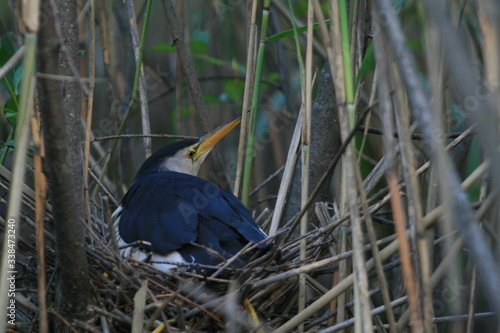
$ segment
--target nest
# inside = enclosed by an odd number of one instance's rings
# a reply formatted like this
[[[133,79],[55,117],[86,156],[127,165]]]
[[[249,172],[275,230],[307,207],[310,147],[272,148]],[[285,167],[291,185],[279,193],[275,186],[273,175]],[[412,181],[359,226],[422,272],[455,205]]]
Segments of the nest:
[[[79,330],[94,332],[131,332],[133,325],[140,325],[147,331],[170,331],[213,332],[229,330],[271,332],[273,327],[278,327],[298,313],[297,302],[299,273],[305,268],[309,273],[309,290],[308,302],[312,302],[330,286],[322,286],[317,280],[323,276],[328,276],[331,283],[335,262],[347,256],[332,257],[334,240],[333,225],[317,229],[302,237],[295,237],[291,227],[284,228],[268,241],[272,245],[266,250],[255,250],[257,244],[245,250],[254,252],[253,258],[245,267],[233,267],[230,260],[218,267],[197,265],[194,270],[181,266],[170,273],[160,272],[146,262],[139,262],[119,255],[108,225],[100,209],[93,217],[91,225],[86,224],[86,249],[90,272],[93,302],[88,308],[93,317],[87,321],[70,321],[57,313],[54,306],[56,283],[56,253],[51,232],[46,232],[45,258],[47,269],[47,306],[52,325],[54,319]],[[34,222],[25,214],[18,250],[17,303],[16,329],[34,332],[38,331],[38,315],[36,240],[34,234]],[[319,313],[305,321],[306,329],[323,326],[326,320],[336,313],[325,314]],[[299,260],[301,239],[305,239],[307,244],[307,260]],[[134,317],[134,313],[143,313],[143,316]],[[45,222],[50,230],[50,218]],[[314,264],[314,272],[309,267]]]

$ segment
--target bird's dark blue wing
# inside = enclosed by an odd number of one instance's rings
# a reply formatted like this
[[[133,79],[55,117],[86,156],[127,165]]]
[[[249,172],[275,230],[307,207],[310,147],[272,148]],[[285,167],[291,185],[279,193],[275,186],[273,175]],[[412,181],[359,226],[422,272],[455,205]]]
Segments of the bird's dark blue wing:
[[[257,225],[246,208],[236,197],[200,178],[185,174],[167,171],[161,171],[138,179],[132,186],[122,201],[122,208],[119,224],[119,232],[125,242],[130,243],[139,240],[148,241],[152,243],[150,250],[162,254],[166,254],[171,251],[189,247],[191,242],[210,247],[225,257],[236,253],[248,242],[258,243],[267,237]],[[191,247],[193,253],[198,251]]]

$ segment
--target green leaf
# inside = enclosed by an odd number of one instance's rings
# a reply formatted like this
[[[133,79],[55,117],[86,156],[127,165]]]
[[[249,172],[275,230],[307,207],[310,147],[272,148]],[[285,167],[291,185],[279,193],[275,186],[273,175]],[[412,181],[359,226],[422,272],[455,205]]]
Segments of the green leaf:
[[[12,140],[7,140],[4,144],[3,146],[6,147],[4,146],[8,147],[15,148],[15,140],[14,140],[10,139]]]
[[[193,52],[193,53],[206,54],[208,53],[208,45],[210,38],[209,32],[205,31],[195,30],[192,35],[192,37],[190,45]]]
[[[8,99],[4,105],[3,110],[5,116],[8,122],[14,127],[16,127],[17,122],[18,108],[18,102],[19,95],[15,95],[15,96]]]
[[[206,102],[213,103],[221,103],[221,101],[219,97],[209,94],[203,94],[203,98]]]
[[[280,77],[279,73],[275,72],[272,73],[271,73],[267,76],[267,80],[271,82],[276,82],[278,81]]]
[[[275,41],[284,38],[289,37],[294,35],[294,29],[290,29],[278,33],[268,37],[267,40],[269,42]],[[303,26],[305,27],[301,27],[297,28],[297,33],[301,33],[306,31],[307,30],[307,26]],[[313,26],[314,29],[318,27],[319,27],[319,23],[314,23]],[[328,24],[330,22],[330,18],[324,21]]]
[[[199,40],[195,40],[191,42],[191,48],[193,53],[203,54],[207,54],[208,50],[208,45],[203,41]]]
[[[226,79],[228,80],[224,80],[223,87],[224,85],[224,91],[229,98],[238,104],[241,104],[243,99],[244,87],[244,82],[237,80],[239,81],[232,79]]]
[[[408,40],[408,42],[407,43],[410,48],[415,51],[422,51],[422,45],[419,41],[413,40]]]
[[[182,116],[184,116],[185,117],[189,115],[189,110],[187,106],[185,105],[183,105],[181,109]]]
[[[153,51],[172,52],[176,51],[176,47],[172,44],[159,43],[150,48]]]
[[[359,81],[361,77],[365,74],[374,70],[375,66],[375,58],[373,42],[371,40],[368,46],[364,57],[360,67],[358,71],[354,86],[355,91],[358,87]]]
[[[20,66],[16,69],[15,70],[13,80],[13,85],[15,93],[18,94],[20,93],[20,84],[23,73],[23,68],[24,67]]]
[[[213,57],[203,54],[195,53],[194,56],[195,57],[204,61],[206,63],[203,65],[209,65],[224,66],[228,66],[228,63],[218,58]]]
[[[3,66],[15,53],[17,48],[15,46],[12,39],[13,34],[14,33],[10,32],[0,38],[0,66]]]
[[[14,55],[17,49],[12,39],[13,34],[10,32],[0,38],[0,66],[4,66],[7,61]],[[13,95],[16,93],[14,86],[14,80],[15,72],[17,68],[22,66],[18,64],[11,69],[0,81],[3,86]]]
[[[12,112],[6,111],[5,114],[5,116],[8,122],[14,127],[16,127],[17,122],[17,118],[18,114],[17,112]]]

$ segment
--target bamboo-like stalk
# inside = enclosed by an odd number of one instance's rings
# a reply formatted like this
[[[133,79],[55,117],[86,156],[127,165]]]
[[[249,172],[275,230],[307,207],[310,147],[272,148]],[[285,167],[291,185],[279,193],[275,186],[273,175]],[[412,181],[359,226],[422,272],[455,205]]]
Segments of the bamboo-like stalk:
[[[43,170],[43,160],[44,152],[43,143],[40,130],[40,120],[34,111],[31,116],[31,129],[33,141],[33,145],[35,149],[34,163],[35,173],[35,193],[37,194],[35,198],[35,209],[37,249],[37,256],[39,268],[38,273],[38,296],[39,318],[39,331],[43,333],[47,333],[49,328],[48,322],[46,292],[46,263],[45,248],[44,221],[46,209],[46,201],[47,197],[46,184],[46,179]]]
[[[360,194],[361,204],[365,218],[367,233],[371,245],[372,255],[374,262],[384,304],[386,308],[386,313],[389,325],[389,331],[392,333],[397,333],[396,323],[394,314],[390,305],[390,297],[387,280],[384,274],[382,262],[380,256],[378,247],[376,244],[376,235],[373,223],[369,210],[366,193],[362,185],[361,173],[358,166],[356,165],[355,169],[356,179],[357,177],[358,190]]]
[[[303,82],[304,86],[305,110],[301,136],[302,152],[301,156],[302,160],[301,205],[301,209],[304,209],[309,195],[309,179],[310,171],[309,154],[311,135],[312,94],[313,84],[312,51],[313,43],[313,27],[314,13],[312,4],[308,2],[307,23],[307,37],[305,65],[304,71],[305,75]],[[305,308],[306,300],[306,274],[299,275],[299,299],[298,306],[300,312]],[[307,253],[306,249],[307,243],[307,238],[302,238],[300,242],[300,259],[303,265],[307,257]],[[308,227],[308,214],[306,210],[301,220],[300,227],[300,235],[303,236],[307,233]],[[299,325],[299,332],[303,332],[304,328],[303,325]],[[296,33],[296,40],[298,43],[298,37]]]
[[[146,104],[146,109],[143,109],[145,106],[141,101],[141,112],[147,114],[147,97],[143,93],[144,86],[141,87],[141,81],[144,75],[143,70],[143,63],[144,47],[148,29],[149,27],[149,20],[151,12],[152,1],[148,0],[146,4],[146,10],[144,16],[144,21],[140,41],[138,37],[137,25],[135,21],[135,13],[132,1],[127,1],[127,8],[131,25],[131,37],[134,48],[134,52],[136,63],[132,93],[132,96],[121,126],[126,122],[136,102],[139,94],[141,99],[145,99]],[[143,134],[148,134],[151,132],[146,128],[149,128],[149,122],[146,124],[143,123]],[[150,140],[144,138],[145,146],[150,148]],[[120,129],[118,134],[121,134]]]
[[[90,143],[92,128],[94,94],[95,80],[95,5],[93,1],[90,2],[89,21],[89,93],[87,103],[87,114],[84,147],[84,171],[83,169],[84,177],[84,212],[86,215],[86,220],[90,223],[91,217],[90,209],[89,186],[89,167]]]
[[[352,130],[355,120],[354,100],[355,94],[353,80],[353,72],[350,52],[349,23],[346,0],[337,0],[332,2],[332,9],[336,2],[338,2],[338,18],[339,18],[340,42],[341,51],[343,68],[342,69],[344,73],[343,77],[345,89],[345,99],[347,107],[347,111],[349,130]],[[355,146],[355,141],[353,141],[353,146]]]
[[[412,318],[412,332],[420,332],[420,330],[427,330],[432,327],[431,316],[425,316],[421,303],[430,296],[430,287],[428,283],[429,275],[428,260],[425,245],[425,232],[422,226],[422,205],[420,199],[420,192],[419,185],[415,171],[415,160],[412,144],[410,140],[410,132],[409,113],[404,93],[401,89],[396,92],[396,108],[399,112],[395,112],[396,126],[400,143],[400,148],[405,180],[406,178],[408,203],[405,207],[407,208],[408,222],[402,215],[400,221],[395,218],[397,234],[401,234],[398,228],[409,228],[411,232],[410,243],[405,240],[401,241],[400,255],[402,262],[405,287],[409,300]],[[388,184],[393,183],[396,175],[396,169],[388,171],[387,178]],[[394,86],[399,86],[401,81],[397,72],[393,70],[394,82]],[[390,204],[404,212],[401,201],[395,201]],[[417,254],[418,260],[412,260],[412,253]],[[393,208],[393,214],[397,214],[397,210]],[[426,313],[433,311],[427,308]],[[423,236],[423,245],[421,239]]]
[[[146,80],[142,58],[144,54],[144,47],[151,13],[152,1],[147,1],[143,29],[142,28],[140,43],[138,38],[137,25],[133,24],[131,26],[132,41],[134,46],[134,52],[136,59],[136,69],[135,78],[139,78],[138,90],[140,98],[141,121],[142,131],[143,134],[151,134],[149,115],[148,99],[146,89]],[[143,145],[147,159],[152,153],[151,138],[146,136],[143,140]],[[133,99],[137,98],[136,93],[133,92]],[[133,23],[136,20],[132,20]],[[134,82],[135,87],[136,82]]]
[[[293,1],[289,0],[288,3],[290,13],[291,21],[294,32],[294,36],[295,48],[297,59],[299,69],[300,77],[301,97],[303,102],[305,102],[305,96],[306,92],[305,91],[306,86],[305,79],[306,81],[305,74],[305,70],[300,45],[299,37],[297,29],[297,25],[295,21],[295,16],[293,8],[292,2]],[[309,26],[308,25],[307,36],[309,37]],[[305,120],[308,116],[304,114],[303,116]],[[308,10],[308,23],[309,24],[309,9]],[[307,106],[306,111],[307,113]]]
[[[337,298],[337,311],[336,322],[339,323],[344,321],[346,317],[346,311],[345,307],[348,300],[348,296],[346,292],[340,294]],[[338,271],[335,273],[337,277],[333,279],[335,283],[332,287],[335,287],[339,282],[344,280],[348,276],[350,275],[351,269],[350,264],[346,261],[341,261],[338,266]],[[340,253],[345,253],[348,248],[348,233],[347,226],[342,225],[338,234],[338,244],[336,245],[340,248]],[[333,304],[330,304],[331,309]]]
[[[182,65],[180,57],[176,57],[176,83],[175,96],[176,104],[175,102],[176,116],[176,122],[175,126],[177,134],[181,134],[183,129],[183,111],[182,113],[184,93],[183,84],[184,78],[182,69]],[[183,1],[178,1],[176,4],[177,13],[180,26],[183,26],[185,21],[185,9],[186,3]]]
[[[376,53],[377,65],[375,76],[381,76],[377,81],[378,94],[380,102],[380,108],[382,115],[382,120],[384,128],[383,144],[384,148],[384,156],[388,164],[387,169],[390,170],[395,170],[395,164],[396,152],[394,138],[391,134],[393,131],[393,115],[390,94],[390,87],[387,79],[389,66],[387,62],[383,61],[384,55],[383,51],[384,49],[382,40],[377,39],[374,41]],[[388,317],[391,333],[396,329],[394,316],[388,313]],[[387,307],[387,296],[383,294],[385,307]],[[369,225],[367,229],[371,229]],[[382,285],[385,282],[381,281]]]
[[[300,132],[302,127],[303,119],[302,113],[306,111],[302,107],[299,112],[292,138],[289,148],[285,167],[280,185],[272,219],[269,234],[271,236],[275,235],[278,230],[281,219],[283,215],[283,211],[285,204],[285,199],[289,188],[290,188],[293,172],[298,155],[300,140]]]
[[[47,196],[46,185],[46,179],[43,170],[43,163],[44,149],[40,129],[40,119],[35,110],[31,111],[31,128],[33,144],[35,149],[34,163],[35,173],[35,191],[36,195],[35,199],[36,241],[38,266],[37,279],[39,318],[39,332],[45,333],[49,332],[48,312],[46,286],[46,265],[45,246],[44,221],[46,210],[46,200]],[[34,92],[34,83],[32,89]]]
[[[411,263],[410,246],[407,238],[406,225],[402,203],[397,186],[397,176],[395,172],[388,172],[387,179],[391,193],[392,198],[391,203],[392,210],[399,242],[399,249],[405,286],[409,301],[411,320],[411,328],[412,332],[423,332],[423,325],[422,318],[420,314],[420,303],[418,298],[417,287],[414,277],[414,270]]]
[[[9,261],[9,254],[15,253],[19,234],[21,219],[20,221],[21,202],[22,192],[24,180],[25,162],[29,136],[29,115],[33,105],[33,101],[35,82],[34,76],[37,39],[36,33],[30,32],[25,35],[25,50],[23,62],[23,68],[24,74],[21,80],[21,86],[20,107],[18,112],[17,125],[15,136],[16,147],[14,153],[13,167],[7,214],[8,224],[5,224],[0,271],[0,308],[4,310],[7,309],[9,282],[7,278],[10,275],[16,275],[15,261]],[[7,320],[4,319],[0,323],[0,332],[6,331]],[[14,240],[9,235],[15,235]]]
[[[311,82],[305,83],[311,74],[312,68],[308,67],[304,68],[303,58],[301,51],[293,7],[291,0],[289,0],[288,4],[294,35],[295,47],[300,76],[301,98],[302,96],[301,108],[305,112],[301,112],[302,124],[300,135],[301,153],[301,170],[302,174],[301,185],[301,208],[303,208],[306,202],[309,190],[309,148],[311,121],[310,122],[311,108]],[[303,237],[307,232],[307,210],[303,215],[300,221],[300,239],[299,259],[303,266],[307,256],[306,252],[307,240]],[[297,299],[298,311],[300,312],[305,309],[306,299],[306,273],[299,274],[299,291]],[[309,22],[311,18],[309,16],[313,14],[310,10],[313,6],[308,6],[308,23],[307,40],[306,60],[310,62],[310,44],[312,40],[309,34]],[[304,325],[300,324],[297,329],[300,333],[304,331]],[[306,89],[310,89],[308,93]]]
[[[415,236],[421,273],[422,301],[423,316],[424,322],[424,329],[428,331],[436,328],[432,321],[434,313],[430,280],[433,258],[430,243],[427,239],[432,239],[433,234],[425,233],[422,227],[422,206],[417,180],[414,176],[415,190],[408,194],[415,196]],[[427,39],[428,49],[426,60],[428,64],[429,72],[429,79],[432,93],[431,100],[435,119],[447,118],[445,100],[446,96],[447,76],[444,71],[446,67],[443,50],[438,35],[434,33],[430,33]],[[413,150],[408,150],[409,164],[408,172],[414,173],[415,170],[414,163],[415,158]],[[453,232],[453,221],[448,221],[448,218],[443,218],[443,233]],[[457,278],[460,276],[458,267],[455,263],[450,269],[450,278],[458,282]],[[437,168],[432,168],[431,181],[435,180],[435,184],[439,185],[439,180],[434,178],[439,178],[439,172]],[[445,242],[445,250],[451,247],[451,240]],[[461,312],[458,302],[451,307]],[[438,200],[439,195],[431,195],[429,199]],[[443,124],[442,131],[448,131],[447,125]]]
[[[253,0],[252,3],[248,33],[247,61],[246,64],[247,70],[245,80],[245,87],[243,97],[242,112],[242,116],[239,139],[237,163],[234,190],[233,192],[235,196],[239,196],[240,194],[241,185],[244,162],[246,142],[249,128],[249,120],[250,120],[248,112],[255,82],[255,67],[257,44],[258,46],[257,37],[258,29],[256,24],[257,0]]]
[[[363,13],[362,8],[366,5],[364,1],[356,0],[350,5],[352,28],[350,34],[350,59],[352,59],[353,67],[353,73],[357,73],[361,64],[363,57],[362,50],[359,49],[359,45],[358,40],[360,39],[359,36],[364,34],[363,29],[362,31],[362,26],[359,22],[364,20],[360,14]],[[360,6],[360,1],[362,3]]]
[[[469,295],[468,315],[468,316],[465,333],[472,333],[474,330],[474,319],[473,321],[475,309],[476,295],[477,290],[476,283],[476,270],[477,269],[473,268],[471,276],[470,290]]]
[[[370,314],[370,303],[368,293],[368,282],[367,275],[364,264],[365,260],[362,248],[364,242],[360,223],[361,223],[359,212],[357,208],[358,192],[357,187],[351,185],[356,183],[356,179],[354,173],[354,154],[353,150],[356,145],[352,142],[346,149],[343,160],[342,177],[343,184],[342,188],[346,190],[346,192],[351,219],[351,223],[354,255],[353,262],[353,270],[356,275],[354,293],[356,299],[355,304],[355,314],[357,321],[357,330],[367,331],[371,329],[372,321]],[[348,18],[345,0],[332,0],[330,3],[330,10],[333,18],[331,22],[332,43],[337,60],[332,64],[332,72],[339,82],[338,86],[342,87],[340,91],[336,91],[336,95],[342,106],[339,107],[339,116],[342,140],[344,140],[352,129],[354,125],[354,97],[352,71],[350,56],[348,25]]]
[[[256,128],[257,110],[259,102],[261,84],[264,64],[264,57],[266,46],[266,40],[269,16],[271,0],[264,0],[262,12],[262,18],[260,36],[260,41],[255,68],[255,78],[252,99],[252,105],[250,115],[250,119],[249,128],[245,158],[242,187],[241,200],[247,206],[250,190],[250,182],[252,171],[254,152]]]
[[[500,57],[500,24],[498,21],[498,15],[500,15],[500,6],[497,1],[487,0],[485,1],[477,1],[478,11],[478,22],[482,32],[483,38],[484,71],[485,79],[494,95],[496,105],[500,104],[500,91],[499,87],[500,81],[500,66],[498,60]],[[500,118],[500,112],[497,108],[498,115]]]

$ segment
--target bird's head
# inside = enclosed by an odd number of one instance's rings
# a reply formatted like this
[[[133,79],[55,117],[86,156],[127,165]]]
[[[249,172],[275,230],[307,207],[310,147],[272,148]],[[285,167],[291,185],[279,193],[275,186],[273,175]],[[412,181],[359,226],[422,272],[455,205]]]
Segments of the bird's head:
[[[238,117],[228,123],[220,126],[216,129],[198,139],[190,139],[176,142],[165,146],[161,148],[149,157],[143,164],[137,173],[135,178],[136,180],[149,174],[160,171],[172,171],[194,175],[196,176],[203,162],[216,143],[240,123],[242,117]]]

